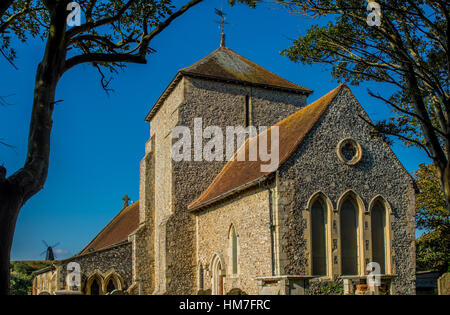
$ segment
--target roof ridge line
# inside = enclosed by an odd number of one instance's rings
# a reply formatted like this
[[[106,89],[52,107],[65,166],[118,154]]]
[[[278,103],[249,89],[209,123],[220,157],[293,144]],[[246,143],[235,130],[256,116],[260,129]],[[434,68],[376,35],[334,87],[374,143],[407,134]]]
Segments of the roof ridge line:
[[[76,255],[79,255],[88,248],[90,244],[91,244],[99,237],[102,232],[106,231],[112,224],[116,222],[120,215],[125,213],[126,212],[131,209],[131,207],[137,203],[139,203],[139,200],[136,201],[123,209],[122,209],[103,227],[89,243]]]
[[[255,66],[263,69],[273,75],[291,83],[300,87],[304,89],[306,91],[304,92],[308,91],[312,94],[313,90],[308,88],[306,88],[295,83],[282,77],[281,76],[258,64],[242,55],[235,51],[229,48],[225,47],[223,48],[226,49],[244,59]]]

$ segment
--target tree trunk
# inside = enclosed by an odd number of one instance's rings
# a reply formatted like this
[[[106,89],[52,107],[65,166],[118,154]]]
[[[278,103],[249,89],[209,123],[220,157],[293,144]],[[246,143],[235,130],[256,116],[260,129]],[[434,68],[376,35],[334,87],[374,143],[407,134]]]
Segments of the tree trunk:
[[[55,92],[58,81],[63,72],[66,53],[64,42],[67,12],[63,1],[57,3],[55,7],[49,8],[51,14],[50,29],[43,58],[38,67],[35,80],[35,86],[33,104],[28,142],[28,150],[25,166],[6,179],[6,168],[0,168],[0,294],[9,294],[9,275],[10,253],[16,221],[21,208],[25,202],[42,189],[46,180],[48,171],[50,147],[50,138],[52,126],[52,118]]]
[[[16,188],[3,177],[0,177],[0,255],[0,294],[7,294],[9,290],[10,279],[9,281],[10,252],[14,233],[15,225],[19,211],[21,207],[21,199],[17,193]],[[1,173],[5,173],[5,169],[3,168]]]

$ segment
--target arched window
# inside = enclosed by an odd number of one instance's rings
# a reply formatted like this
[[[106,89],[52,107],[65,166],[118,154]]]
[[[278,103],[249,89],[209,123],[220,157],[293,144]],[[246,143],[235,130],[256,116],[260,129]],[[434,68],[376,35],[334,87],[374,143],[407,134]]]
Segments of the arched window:
[[[90,287],[90,295],[100,295],[100,288],[101,286],[98,279],[94,279]]]
[[[372,243],[372,261],[378,263],[380,266],[380,270],[381,274],[385,274],[386,266],[386,210],[385,206],[378,199],[374,204],[371,211],[371,221]]]
[[[326,237],[326,228],[327,216],[326,207],[324,201],[319,197],[313,204],[311,208],[311,231],[312,263],[312,274],[315,275],[322,276],[327,274],[327,270]]]
[[[110,293],[117,289],[114,281],[112,277],[111,277],[108,282],[107,285],[106,289],[107,293]]]
[[[341,207],[340,214],[341,247],[342,275],[354,275],[358,274],[358,239],[357,241],[358,234],[357,232],[358,228],[358,208],[356,200],[352,197],[347,197],[343,202]]]
[[[252,122],[251,121],[251,102],[250,97],[249,95],[245,95],[245,127],[249,127],[250,126]]]
[[[234,225],[232,225],[230,231],[230,256],[231,273],[233,274],[237,274],[238,272],[238,243],[236,231]]]
[[[95,273],[88,277],[85,287],[85,291],[87,295],[103,295],[106,289],[102,286],[105,284],[103,276],[98,272],[95,272]]]

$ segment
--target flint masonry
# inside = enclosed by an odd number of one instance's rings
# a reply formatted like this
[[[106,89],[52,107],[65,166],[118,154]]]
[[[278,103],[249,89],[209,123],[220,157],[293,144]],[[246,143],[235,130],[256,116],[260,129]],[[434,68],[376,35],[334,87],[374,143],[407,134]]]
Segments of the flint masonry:
[[[140,294],[319,294],[326,285],[345,282],[350,291],[366,280],[368,262],[376,262],[380,267],[382,291],[391,294],[414,294],[415,275],[414,220],[415,183],[386,143],[370,136],[369,117],[346,85],[341,85],[310,104],[307,100],[312,90],[296,85],[261,67],[230,49],[222,46],[191,66],[180,70],[153,106],[146,118],[150,125],[150,135],[140,167],[140,201],[125,207],[80,254],[37,274],[34,293],[68,291],[65,267],[69,261],[78,260],[82,266],[82,285],[75,290],[80,294],[105,294],[113,292]],[[224,130],[228,126],[277,126],[279,130],[279,167],[272,172],[261,172],[262,161],[238,161],[234,158],[227,161],[173,161],[171,153],[173,144],[172,131],[177,125],[193,128],[194,118],[202,118],[204,126],[218,126]],[[240,149],[248,153],[251,142],[261,138],[260,134],[248,140]]]

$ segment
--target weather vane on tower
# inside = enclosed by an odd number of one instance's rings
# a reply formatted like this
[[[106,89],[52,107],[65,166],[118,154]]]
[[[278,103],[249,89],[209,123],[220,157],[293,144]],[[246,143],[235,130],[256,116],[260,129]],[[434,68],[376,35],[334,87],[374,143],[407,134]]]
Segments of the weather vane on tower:
[[[225,47],[225,39],[224,28],[224,24],[229,24],[231,23],[225,22],[225,18],[226,14],[224,13],[222,7],[220,10],[216,8],[215,9],[215,14],[216,14],[220,17],[220,21],[213,21],[216,23],[220,25],[221,33],[221,38],[220,47]]]

